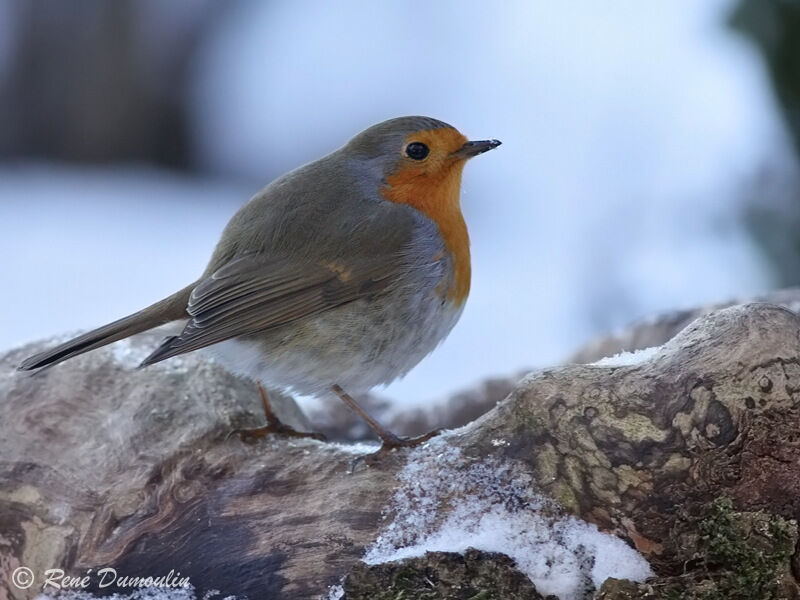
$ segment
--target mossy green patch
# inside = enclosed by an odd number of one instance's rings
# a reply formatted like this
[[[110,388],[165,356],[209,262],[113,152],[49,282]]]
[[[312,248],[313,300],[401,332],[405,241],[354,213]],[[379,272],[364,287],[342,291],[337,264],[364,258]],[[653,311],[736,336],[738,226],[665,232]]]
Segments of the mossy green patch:
[[[781,517],[759,513],[740,514],[735,512],[730,498],[722,497],[712,503],[709,516],[699,523],[700,549],[708,575],[714,584],[713,588],[686,597],[701,600],[750,600],[756,598],[763,600],[779,600],[782,579],[788,569],[789,561],[794,551],[793,526]]]
[[[640,584],[626,581],[610,580],[603,585],[596,598],[600,600],[784,600],[795,597],[798,590],[790,573],[790,563],[797,537],[797,523],[763,512],[736,512],[730,498],[722,497],[709,504],[707,515],[696,524],[697,542],[694,558],[686,563],[687,572],[679,576],[656,578]]]

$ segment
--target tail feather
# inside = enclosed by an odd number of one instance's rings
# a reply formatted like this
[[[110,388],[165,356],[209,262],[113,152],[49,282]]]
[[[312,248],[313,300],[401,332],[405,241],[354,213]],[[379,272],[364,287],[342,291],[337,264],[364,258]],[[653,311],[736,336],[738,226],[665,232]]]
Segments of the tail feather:
[[[138,312],[81,335],[55,347],[27,358],[19,365],[18,369],[26,371],[54,365],[73,357],[169,322],[187,317],[186,308],[191,291],[196,284],[192,284],[169,297]]]
[[[163,342],[148,356],[142,361],[138,368],[143,368],[150,365],[172,357],[181,354],[183,351],[175,351],[175,342],[179,341],[179,336],[170,336],[163,340]]]

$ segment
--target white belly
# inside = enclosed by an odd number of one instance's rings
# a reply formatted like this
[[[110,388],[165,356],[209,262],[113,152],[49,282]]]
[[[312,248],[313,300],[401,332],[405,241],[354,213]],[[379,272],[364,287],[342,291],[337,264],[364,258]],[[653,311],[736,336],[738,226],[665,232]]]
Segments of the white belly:
[[[314,317],[253,336],[226,341],[207,348],[217,360],[233,372],[247,376],[266,385],[303,395],[327,395],[332,385],[337,384],[350,393],[357,394],[365,392],[375,386],[389,383],[408,372],[446,337],[460,316],[463,306],[456,306],[434,295],[401,306],[392,301],[379,306],[360,300]]]

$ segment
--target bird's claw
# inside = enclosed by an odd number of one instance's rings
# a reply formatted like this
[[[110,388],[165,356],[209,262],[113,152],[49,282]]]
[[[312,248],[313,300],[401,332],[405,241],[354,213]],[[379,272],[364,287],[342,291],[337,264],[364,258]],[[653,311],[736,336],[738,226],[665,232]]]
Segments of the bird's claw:
[[[238,435],[242,442],[250,444],[257,442],[260,439],[270,434],[280,435],[297,438],[307,438],[314,439],[318,441],[327,441],[326,435],[316,432],[302,432],[282,423],[273,423],[263,427],[248,429],[236,429],[231,431],[228,435],[226,439],[230,439],[233,435]]]
[[[353,473],[358,463],[362,461],[369,466],[379,463],[382,459],[389,455],[395,450],[399,448],[406,448],[415,447],[424,443],[442,432],[442,429],[435,429],[423,435],[409,438],[397,436],[393,434],[385,435],[382,439],[382,445],[374,452],[359,456],[352,460],[349,467],[348,472]]]
[[[382,440],[382,445],[375,454],[386,453],[390,452],[398,448],[415,447],[424,443],[441,433],[442,429],[435,429],[425,434],[414,437],[401,437],[393,434],[385,436]]]

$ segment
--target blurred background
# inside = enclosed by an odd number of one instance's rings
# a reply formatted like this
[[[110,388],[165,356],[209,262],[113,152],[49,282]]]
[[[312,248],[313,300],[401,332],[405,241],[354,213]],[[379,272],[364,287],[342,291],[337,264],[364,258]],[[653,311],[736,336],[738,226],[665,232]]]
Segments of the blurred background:
[[[565,1],[471,2],[301,2],[182,0],[0,0],[0,348],[99,325],[137,310],[187,284],[201,272],[223,226],[239,206],[277,175],[337,148],[358,131],[380,120],[406,114],[424,114],[448,121],[473,138],[499,137],[503,147],[471,163],[465,171],[462,201],[472,236],[473,290],[460,324],[434,354],[384,394],[409,402],[426,403],[491,376],[557,363],[587,339],[660,311],[741,297],[800,282],[800,188],[796,157],[800,139],[800,1],[782,0]]]

